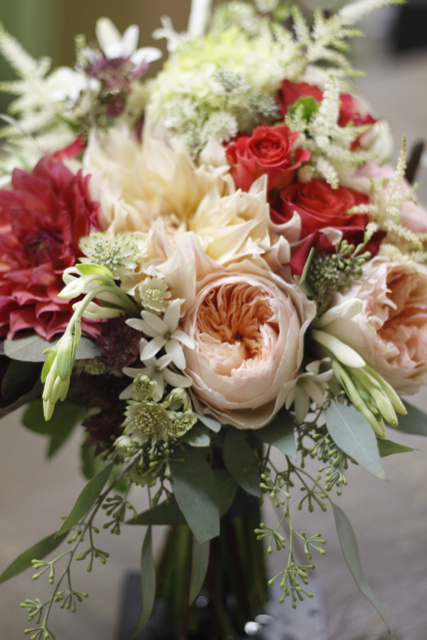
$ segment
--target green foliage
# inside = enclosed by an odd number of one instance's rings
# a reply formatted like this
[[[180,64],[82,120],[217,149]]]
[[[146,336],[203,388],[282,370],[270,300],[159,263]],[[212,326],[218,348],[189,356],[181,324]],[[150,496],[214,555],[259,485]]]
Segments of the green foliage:
[[[4,351],[7,356],[15,360],[29,362],[44,362],[47,357],[44,353],[46,349],[55,347],[59,341],[57,340],[50,343],[44,340],[34,333],[32,335],[4,341]],[[75,359],[89,359],[100,356],[100,353],[93,341],[86,337],[82,337],[76,349]]]
[[[81,471],[85,478],[90,480],[109,464],[108,458],[103,455],[95,455],[96,446],[87,446],[83,445],[80,450],[81,462]],[[125,466],[124,464],[115,464],[111,472],[111,479],[114,481],[122,472]],[[116,490],[125,493],[129,487],[129,481],[125,476],[116,486]],[[53,419],[54,421],[57,413],[47,424],[50,425]],[[57,407],[59,410],[61,405]],[[68,401],[64,401],[65,404]]]
[[[384,472],[379,454],[375,435],[369,423],[363,415],[351,407],[332,401],[326,413],[326,422],[329,433],[331,437],[338,447],[358,463],[369,471],[374,475],[380,478],[384,478]]]
[[[23,425],[32,431],[49,437],[49,445],[47,455],[50,458],[57,452],[70,436],[76,426],[84,420],[87,415],[87,409],[80,405],[71,402],[65,401],[59,405],[55,416],[48,422],[45,421],[43,410],[43,401],[37,398],[28,405],[23,415],[22,420]]]
[[[294,104],[289,107],[289,112],[292,116],[298,113],[299,117],[305,119],[303,120],[309,121],[311,117],[317,113],[319,108],[320,103],[315,100],[313,96],[306,96],[298,99]]]
[[[111,463],[101,471],[93,478],[89,481],[80,494],[73,508],[58,532],[58,536],[67,532],[75,526],[90,511],[101,492],[109,477],[114,463]]]
[[[223,455],[225,464],[228,470],[235,481],[239,485],[248,493],[255,496],[261,496],[259,485],[260,479],[257,460],[251,448],[247,442],[243,431],[234,428],[230,428],[225,438],[223,445]]]
[[[210,549],[210,545],[209,540],[200,544],[197,539],[193,536],[192,553],[192,562],[191,577],[189,595],[189,605],[192,604],[199,594],[204,582],[208,568]]]
[[[210,444],[210,439],[209,430],[203,424],[197,423],[185,434],[179,439],[194,447],[208,447]]]
[[[32,560],[36,557],[42,559],[44,558],[52,552],[62,543],[66,536],[66,533],[59,535],[57,533],[53,533],[31,547],[16,558],[3,572],[0,576],[0,584],[19,574],[32,566]]]
[[[269,425],[256,431],[256,435],[261,441],[274,446],[284,454],[287,455],[296,460],[297,458],[297,451],[295,442],[294,427],[294,423],[292,415],[289,411],[284,408],[282,408],[276,415]]]
[[[402,432],[413,435],[427,436],[427,416],[424,412],[405,401],[402,401],[407,411],[407,415],[400,415],[398,422],[397,429]]]
[[[202,449],[185,447],[170,459],[171,481],[172,488],[178,504],[189,526],[200,543],[204,542],[219,535],[219,510],[217,498],[217,491],[212,470],[206,459]]]
[[[363,573],[358,551],[358,547],[354,532],[348,519],[344,513],[338,506],[331,502],[333,509],[338,536],[344,557],[356,583],[360,590],[371,603],[378,612],[384,621],[389,631],[390,629],[386,615],[382,607],[375,594],[369,586]]]
[[[137,636],[138,636],[150,617],[152,609],[154,605],[156,586],[156,574],[152,548],[152,529],[150,525],[147,530],[142,547],[141,562],[142,596],[142,608],[137,625],[129,640],[133,640]]]
[[[126,524],[133,525],[177,525],[186,524],[186,520],[181,510],[180,509],[174,496],[165,501],[147,510],[127,521]]]
[[[378,447],[379,453],[381,457],[385,457],[391,455],[395,453],[400,453],[413,451],[414,449],[394,442],[386,439],[378,439],[377,444],[378,442]]]
[[[201,422],[211,430],[217,433],[220,431],[221,427],[221,423],[217,420],[210,416],[199,414],[196,411],[195,414]]]

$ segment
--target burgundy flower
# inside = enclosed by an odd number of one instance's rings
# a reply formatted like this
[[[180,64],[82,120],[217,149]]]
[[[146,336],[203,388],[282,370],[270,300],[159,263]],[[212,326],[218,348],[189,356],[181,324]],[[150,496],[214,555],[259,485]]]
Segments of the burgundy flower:
[[[305,238],[304,241],[292,250],[290,265],[292,276],[301,276],[312,248],[314,248],[317,252],[322,253],[330,254],[335,252],[335,248],[326,235],[320,231],[316,231]],[[357,245],[363,242],[365,230],[360,227],[350,226],[336,229],[342,232],[342,240],[346,239],[350,245]],[[387,233],[382,231],[377,231],[367,244],[364,250],[370,252],[372,257],[377,254],[382,241]]]
[[[141,332],[134,329],[126,324],[124,317],[109,320],[101,326],[101,332],[96,341],[97,346],[101,352],[101,360],[107,365],[113,368],[118,369],[131,366],[139,357],[139,346],[141,338]]]
[[[64,331],[72,314],[72,301],[58,299],[58,294],[63,287],[62,276],[64,269],[74,265],[81,254],[78,244],[81,237],[98,228],[99,204],[92,201],[88,189],[89,176],[83,177],[81,172],[74,176],[60,161],[46,155],[30,173],[16,168],[12,175],[12,190],[0,190],[0,335],[6,335],[10,339],[21,329],[32,329],[43,338],[50,340],[55,333]],[[83,320],[83,329],[93,335],[98,334],[98,325]]]
[[[282,189],[291,183],[297,168],[304,162],[309,160],[311,154],[307,151],[299,148],[293,150],[293,146],[299,135],[299,132],[291,132],[287,125],[279,125],[272,127],[261,125],[256,128],[250,137],[246,136],[241,137],[227,147],[226,151],[227,159],[230,165],[230,171],[237,188],[248,191],[253,182],[262,175],[266,174],[268,179],[268,190],[277,189]]]

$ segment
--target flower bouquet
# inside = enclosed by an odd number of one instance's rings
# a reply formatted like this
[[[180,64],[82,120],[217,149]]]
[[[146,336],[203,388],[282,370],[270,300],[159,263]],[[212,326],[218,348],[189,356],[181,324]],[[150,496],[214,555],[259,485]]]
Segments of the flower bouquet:
[[[417,392],[427,378],[427,272],[426,267],[427,211],[419,206],[405,175],[405,142],[396,169],[385,163],[393,151],[387,121],[377,117],[349,83],[357,74],[346,55],[348,38],[362,34],[353,26],[369,11],[391,3],[387,0],[360,0],[327,17],[318,10],[310,24],[297,7],[280,0],[229,1],[193,0],[187,33],[176,33],[167,17],[153,37],[167,39],[169,58],[156,78],[143,77],[160,52],[154,47],[138,48],[138,28],[133,24],[122,36],[106,17],[97,22],[97,43],[76,37],[76,67],[50,70],[48,60],[35,61],[1,28],[0,49],[19,75],[18,81],[1,84],[2,89],[17,95],[1,134],[8,138],[1,166],[0,217],[0,325],[3,338],[1,415],[25,405],[22,423],[49,436],[51,456],[80,423],[87,435],[83,451],[89,481],[60,527],[21,555],[0,576],[1,583],[30,567],[53,586],[48,600],[28,599],[22,604],[32,624],[25,632],[34,640],[56,639],[49,617],[56,605],[74,611],[87,594],[74,588],[72,562],[105,563],[109,554],[98,547],[96,518],[105,510],[106,528],[117,535],[124,524],[147,526],[141,555],[142,611],[132,639],[139,634],[154,611],[175,638],[235,638],[265,610],[271,584],[280,585],[281,601],[289,597],[293,606],[311,594],[307,585],[314,555],[325,553],[322,535],[299,530],[294,520],[292,496],[298,491],[297,509],[331,509],[347,564],[359,587],[387,623],[386,615],[364,577],[351,524],[330,494],[342,494],[348,465],[359,464],[376,477],[384,477],[381,457],[412,450],[389,439],[386,427],[427,435],[424,415],[399,397]],[[172,526],[156,569],[151,538],[162,523]],[[265,564],[264,548],[282,550],[283,564],[270,576]],[[267,525],[259,513],[264,499],[271,497],[278,517]],[[129,493],[147,492],[149,509],[137,514]],[[311,476],[304,461],[318,459],[319,473]],[[45,559],[62,544],[59,556]]]

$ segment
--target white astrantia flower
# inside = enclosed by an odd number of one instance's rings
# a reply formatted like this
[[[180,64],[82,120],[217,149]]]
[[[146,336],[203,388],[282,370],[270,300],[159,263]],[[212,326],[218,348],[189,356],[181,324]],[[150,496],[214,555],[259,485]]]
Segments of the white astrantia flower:
[[[139,34],[139,27],[136,25],[132,25],[127,28],[122,36],[110,19],[103,17],[98,20],[96,26],[96,33],[99,44],[105,56],[110,59],[119,58],[129,58],[134,64],[138,65],[144,62],[148,64],[160,58],[163,55],[159,49],[152,47],[146,47],[137,49]]]
[[[109,269],[115,279],[126,280],[132,276],[141,259],[147,256],[149,247],[150,238],[150,234],[135,233],[129,234],[123,234],[103,232],[92,232],[87,236],[80,238],[79,247],[86,257],[81,259],[81,263],[90,263],[100,265]]]
[[[156,314],[164,313],[166,310],[169,303],[168,299],[173,295],[168,290],[168,284],[165,279],[157,276],[148,276],[141,282],[135,286],[133,290],[128,292],[129,294],[134,296],[136,300],[141,302],[142,305],[146,310]]]
[[[284,387],[291,390],[286,402],[286,408],[289,409],[294,402],[295,416],[298,423],[302,423],[310,408],[310,400],[314,401],[319,407],[325,402],[328,383],[333,376],[333,371],[331,367],[331,362],[329,358],[324,359],[312,362],[306,366],[306,371],[302,373],[295,379],[285,383]]]
[[[126,323],[133,328],[142,332],[147,336],[153,338],[143,348],[141,352],[141,360],[144,362],[153,357],[164,347],[166,353],[172,356],[172,361],[178,369],[183,369],[187,366],[182,346],[183,345],[190,349],[195,349],[194,341],[185,333],[178,328],[180,318],[181,300],[174,300],[170,304],[162,319],[153,313],[146,311],[141,312],[142,320],[132,318],[127,320]]]

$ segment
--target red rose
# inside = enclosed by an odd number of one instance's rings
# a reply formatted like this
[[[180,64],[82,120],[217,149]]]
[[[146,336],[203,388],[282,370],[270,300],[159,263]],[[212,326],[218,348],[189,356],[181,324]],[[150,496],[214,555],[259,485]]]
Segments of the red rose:
[[[326,181],[314,179],[307,183],[296,182],[285,189],[281,191],[279,201],[280,210],[272,209],[271,214],[272,221],[276,224],[281,224],[293,218],[294,212],[298,213],[301,219],[301,240],[316,231],[327,227],[340,228],[351,226],[364,229],[368,221],[368,215],[363,213],[347,214],[348,210],[357,205],[370,203],[367,195],[350,188],[341,186],[334,190]]]
[[[323,91],[316,86],[305,83],[293,83],[284,79],[278,94],[278,101],[283,115],[287,114],[289,107],[301,98],[311,96],[318,102],[323,101]],[[339,126],[344,127],[350,122],[355,126],[359,126],[367,124],[374,124],[378,121],[367,112],[362,113],[360,104],[359,106],[354,96],[350,94],[340,94],[340,109],[338,122]],[[360,145],[360,136],[351,145],[352,151]]]
[[[18,330],[32,329],[43,338],[50,340],[55,333],[64,331],[72,314],[72,301],[59,299],[58,295],[63,287],[62,276],[64,269],[74,265],[81,254],[78,243],[80,238],[98,227],[99,204],[92,201],[88,191],[89,176],[83,177],[81,171],[75,176],[60,162],[46,155],[36,166],[31,174],[17,168],[12,175],[12,190],[0,190],[0,335],[6,335],[10,340]],[[97,325],[84,320],[82,327],[94,336],[98,333]]]
[[[241,137],[235,142],[229,145],[226,151],[227,158],[231,168],[230,171],[237,188],[247,191],[256,179],[265,174],[268,178],[268,190],[277,189],[282,189],[290,184],[298,167],[310,158],[310,153],[302,149],[296,149],[293,153],[292,148],[299,135],[298,131],[292,133],[286,125],[278,125],[274,127],[258,126],[253,132],[251,137],[245,136]]]
[[[293,83],[288,80],[284,80],[278,93],[278,102],[283,115],[287,114],[289,106],[291,106],[301,98],[310,96],[314,98],[317,102],[321,102],[323,99],[323,91],[317,87],[304,82],[300,83]]]

